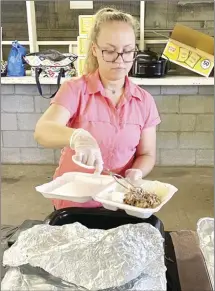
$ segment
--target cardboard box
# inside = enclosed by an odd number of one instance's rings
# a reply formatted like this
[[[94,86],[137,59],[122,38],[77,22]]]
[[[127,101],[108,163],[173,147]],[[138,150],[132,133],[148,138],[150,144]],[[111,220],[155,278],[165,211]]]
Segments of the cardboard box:
[[[87,52],[87,49],[89,44],[89,40],[87,36],[81,35],[83,36],[79,36],[77,37],[78,45],[78,56],[86,56]]]
[[[93,24],[94,18],[96,16],[92,15],[79,15],[79,34],[80,36],[85,35],[89,35],[90,32]]]
[[[209,76],[214,66],[214,38],[185,26],[177,24],[174,29],[168,42],[164,50],[162,57],[174,63],[190,70],[203,76]]]
[[[83,74],[84,67],[85,63],[86,57],[78,57],[77,62],[77,72],[78,76],[82,76]]]

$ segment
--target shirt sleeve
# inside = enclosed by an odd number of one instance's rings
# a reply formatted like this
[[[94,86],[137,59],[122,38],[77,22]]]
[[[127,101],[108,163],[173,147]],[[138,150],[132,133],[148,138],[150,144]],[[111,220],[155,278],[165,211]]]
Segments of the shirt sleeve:
[[[155,102],[153,97],[147,92],[146,91],[145,102],[145,120],[143,129],[149,128],[150,127],[157,126],[161,121],[159,113]]]
[[[71,116],[71,117],[76,113],[78,106],[78,95],[74,93],[73,87],[72,89],[73,84],[71,81],[67,81],[63,83],[55,96],[51,101],[50,104],[55,104],[60,105],[67,109],[70,112]]]

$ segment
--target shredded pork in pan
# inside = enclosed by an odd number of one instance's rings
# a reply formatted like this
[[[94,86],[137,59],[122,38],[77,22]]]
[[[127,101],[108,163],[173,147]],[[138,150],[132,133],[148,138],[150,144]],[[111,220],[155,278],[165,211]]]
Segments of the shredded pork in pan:
[[[154,208],[161,204],[161,201],[156,194],[147,192],[143,189],[139,188],[133,188],[135,189],[130,189],[125,195],[123,202],[126,204],[137,207],[142,208]]]

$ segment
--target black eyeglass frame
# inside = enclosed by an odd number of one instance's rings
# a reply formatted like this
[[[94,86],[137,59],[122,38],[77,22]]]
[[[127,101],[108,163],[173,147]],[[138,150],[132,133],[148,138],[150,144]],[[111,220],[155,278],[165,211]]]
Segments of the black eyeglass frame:
[[[137,56],[137,54],[139,51],[137,47],[136,46],[136,50],[132,51],[129,52],[134,52],[134,58],[130,61],[125,61],[123,57],[123,55],[125,52],[120,53],[115,51],[113,52],[117,53],[117,58],[116,56],[115,60],[111,61],[108,61],[104,59],[104,54],[105,50],[107,53],[108,50],[106,50],[102,49],[98,44],[96,44],[98,48],[99,48],[102,53],[103,60],[106,62],[111,63],[115,63],[116,61],[119,57],[120,56],[121,56],[124,63],[130,63],[134,62]]]

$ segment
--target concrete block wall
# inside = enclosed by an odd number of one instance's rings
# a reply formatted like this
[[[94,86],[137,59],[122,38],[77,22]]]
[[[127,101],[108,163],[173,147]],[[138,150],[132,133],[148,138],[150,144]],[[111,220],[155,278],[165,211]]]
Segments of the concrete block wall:
[[[158,127],[157,140],[157,165],[166,166],[213,166],[214,147],[213,140],[213,125],[214,107],[213,86],[148,86],[144,88],[153,95],[159,110],[161,116],[162,122]],[[1,127],[2,163],[51,164],[57,164],[60,156],[60,150],[43,149],[34,141],[33,134],[36,122],[49,105],[50,100],[45,99],[39,96],[35,85],[2,85]],[[51,85],[43,85],[44,95],[54,91],[55,86]]]
[[[140,16],[140,1],[135,0],[117,1],[105,0],[107,1],[94,1],[94,5],[93,9],[70,9],[70,5],[69,1],[35,1],[36,16],[38,35],[38,40],[76,40],[78,33],[78,15],[82,14],[83,15],[94,14],[101,8],[105,6],[113,6],[126,12],[130,13],[138,19]],[[168,36],[171,30],[177,22],[200,30],[203,32],[213,35],[214,21],[214,8],[213,1],[202,1],[203,3],[190,3],[190,5],[181,5],[176,1],[169,0],[155,1],[146,1],[145,27],[146,31],[146,37],[156,38],[156,36],[151,30],[159,31]],[[28,39],[26,8],[26,4],[24,0],[16,1],[3,0],[2,3],[2,16],[3,38],[5,40],[17,39],[18,38],[23,40]],[[157,36],[159,38],[162,36]]]
[[[117,1],[105,0],[107,1],[94,1],[94,9],[83,9],[71,10],[69,1],[35,1],[37,32],[38,40],[42,41],[65,40],[77,40],[78,32],[78,15],[94,14],[99,8],[106,6],[113,6],[122,10],[130,13],[138,19],[140,18],[140,1],[135,0]],[[175,24],[180,23],[201,31],[207,34],[214,35],[214,6],[213,1],[201,1],[204,3],[195,3],[187,5],[181,5],[177,2],[182,2],[184,1],[160,0],[152,1],[146,1],[145,26],[145,39],[163,38],[162,35],[168,37]],[[2,9],[2,16],[3,40],[28,40],[28,35],[26,9],[26,1],[21,0],[17,1],[13,1],[3,0],[1,5]],[[10,49],[10,46],[3,46],[3,56],[6,60]],[[67,51],[68,47],[57,46],[54,48],[63,52]],[[163,52],[164,45],[162,45],[157,52]],[[54,47],[43,46],[41,49],[53,48]],[[163,35],[155,34],[154,30]],[[154,44],[151,48],[156,50]],[[190,2],[185,0],[185,4]]]

